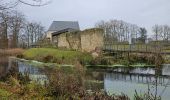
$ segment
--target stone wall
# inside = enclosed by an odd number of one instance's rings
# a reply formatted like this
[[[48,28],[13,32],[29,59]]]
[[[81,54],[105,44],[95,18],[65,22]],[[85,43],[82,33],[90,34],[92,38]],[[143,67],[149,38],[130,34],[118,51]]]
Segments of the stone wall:
[[[52,33],[56,31],[49,31],[46,33],[46,37],[51,40],[52,40]]]
[[[103,31],[102,29],[94,28],[93,29],[89,29],[82,31],[69,32],[63,33],[54,37],[53,38],[53,42],[57,43],[58,48],[59,47],[77,50],[85,51],[90,52],[96,49],[97,48],[102,48],[103,46]]]
[[[95,29],[90,29],[82,31],[81,34],[81,50],[84,51],[90,52],[91,51],[95,50],[97,48],[102,48],[103,46],[103,30],[102,29],[94,28]]]
[[[65,48],[69,48],[69,43],[67,42],[66,35],[68,33],[65,33],[58,35],[58,44],[57,42],[58,46],[58,47]],[[54,41],[54,40],[53,39],[53,41]]]
[[[81,49],[81,32],[80,31],[76,31],[74,32],[67,32],[66,35],[66,39],[69,45],[69,47],[70,49],[79,50]]]

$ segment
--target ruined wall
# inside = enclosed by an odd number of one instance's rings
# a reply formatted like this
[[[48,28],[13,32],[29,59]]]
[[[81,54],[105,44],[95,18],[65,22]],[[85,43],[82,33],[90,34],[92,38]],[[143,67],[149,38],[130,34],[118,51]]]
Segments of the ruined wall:
[[[58,42],[58,36],[53,36],[52,38],[52,42],[57,44]]]
[[[67,32],[66,35],[66,39],[69,45],[69,47],[70,49],[79,50],[81,49],[81,36],[79,35],[81,35],[80,31],[76,31],[74,32]]]
[[[57,37],[58,41],[57,45],[58,43],[58,47],[67,48],[69,48],[69,43],[67,42],[66,35],[68,33],[65,33],[58,35],[58,39]]]
[[[71,49],[78,50],[82,49],[81,48],[81,42],[80,31],[76,31],[74,32],[69,32],[63,33],[57,36],[53,37],[53,42],[57,43],[58,48],[59,47]]]
[[[56,31],[48,31],[46,34],[46,38],[50,39],[52,42],[52,33]]]
[[[95,50],[97,48],[102,48],[103,46],[103,30],[98,28],[95,28],[91,29],[85,30],[81,32],[81,47],[82,51],[86,51],[89,52]]]
[[[57,43],[58,48],[59,47],[77,50],[85,51],[89,52],[95,50],[97,48],[102,48],[103,46],[103,31],[102,29],[94,28],[93,29],[89,29],[82,31],[69,32],[63,33],[57,36],[58,37],[53,37],[53,42],[54,40],[56,44]]]

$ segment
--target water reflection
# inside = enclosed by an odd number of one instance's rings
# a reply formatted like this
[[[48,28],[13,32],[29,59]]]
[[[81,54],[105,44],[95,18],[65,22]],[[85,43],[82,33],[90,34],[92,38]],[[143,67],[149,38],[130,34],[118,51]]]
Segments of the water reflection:
[[[85,88],[88,90],[99,90],[104,89],[104,81],[103,83],[104,77],[104,73],[91,70],[87,70],[85,77]]]
[[[156,72],[154,68],[129,68],[131,69],[125,68],[119,68],[113,69],[113,70],[108,72],[102,71],[100,72],[92,70],[88,71],[88,76],[89,74],[92,78],[91,79],[102,81],[103,81],[103,89],[109,93],[112,94],[118,94],[122,93],[126,94],[132,99],[133,99],[135,92],[135,90],[140,94],[148,93],[149,92],[153,94],[154,95],[157,87],[157,96],[161,96],[162,100],[169,100],[170,86],[170,65],[164,65],[162,69],[157,71]],[[156,78],[155,73],[159,73],[159,76],[157,77]]]
[[[0,59],[0,77],[4,77],[8,72],[11,66],[9,65],[8,61],[8,57],[3,57],[1,58]]]
[[[154,76],[149,76],[133,75],[129,74],[113,73],[105,73],[104,82],[104,89],[110,93],[114,93],[119,94],[122,92],[128,95],[132,99],[135,93],[135,91],[136,89],[138,93],[147,93],[148,91],[148,85],[150,89],[150,91],[153,95],[154,94],[156,90],[155,80],[156,80]],[[169,100],[168,97],[169,97],[170,89],[170,78],[168,77],[161,77],[161,76],[157,78],[157,86],[158,90],[157,93],[159,94],[157,95],[162,97],[162,100]]]
[[[146,74],[150,74],[154,75],[155,74],[155,70],[152,68],[136,68],[132,70],[131,69],[130,73],[137,73]]]
[[[162,66],[164,66],[164,68],[162,70],[162,75],[170,75],[170,64],[166,64]]]
[[[0,68],[0,78],[6,76],[7,74],[10,70],[11,69],[13,71],[24,74],[29,74],[30,79],[41,83],[42,85],[46,80],[47,82],[47,75],[46,77],[44,70],[43,72],[43,68],[39,68],[29,64],[25,62],[20,61],[14,58],[9,57],[8,59],[8,57],[2,58],[1,56],[0,65],[1,65]]]
[[[148,86],[151,93],[155,93],[155,83],[157,78],[158,97],[159,96],[163,97],[162,98],[162,100],[169,100],[170,86],[170,65],[164,65],[163,68],[157,73],[160,73],[158,78],[157,76],[156,80],[154,74],[158,72],[153,68],[130,68],[132,69],[125,68],[121,68],[113,69],[112,72],[98,71],[88,69],[85,76],[85,86],[87,90],[96,90],[103,89],[109,93],[111,94],[115,93],[118,94],[122,93],[126,94],[130,97],[132,98],[134,96],[135,92],[136,89],[138,93],[141,93],[148,92]],[[43,84],[43,82],[48,80],[46,75],[44,71],[44,68],[36,67],[25,62],[20,61],[15,59],[16,58],[9,58],[5,57],[0,59],[0,77],[2,77],[6,75],[10,69],[14,68],[15,70],[16,71],[24,74],[25,73],[29,73],[29,75],[31,79],[41,83]]]
[[[43,72],[43,68],[39,68],[29,64],[26,64],[23,62],[18,61],[18,72],[20,72],[24,74],[24,73],[28,73],[30,78],[31,79],[35,81],[40,82],[41,84],[45,84],[43,83],[48,80],[48,79],[44,71]]]

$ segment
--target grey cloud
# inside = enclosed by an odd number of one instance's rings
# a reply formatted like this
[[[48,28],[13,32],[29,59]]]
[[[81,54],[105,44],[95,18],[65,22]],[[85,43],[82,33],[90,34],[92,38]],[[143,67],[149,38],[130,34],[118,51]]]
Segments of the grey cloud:
[[[89,28],[94,26],[95,22],[102,20],[117,19],[126,21],[130,23],[136,24],[143,27],[147,27],[148,29],[155,24],[170,24],[170,0],[52,0],[54,1],[50,4],[46,6],[40,7],[31,7],[23,5],[17,8],[22,11],[26,14],[30,20],[34,20],[42,22],[45,26],[49,26],[53,20],[72,20],[79,21],[81,29]]]

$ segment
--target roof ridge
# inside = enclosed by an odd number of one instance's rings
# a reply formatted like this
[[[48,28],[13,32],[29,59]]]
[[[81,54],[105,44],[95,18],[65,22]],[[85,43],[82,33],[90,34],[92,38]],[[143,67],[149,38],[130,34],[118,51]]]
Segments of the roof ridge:
[[[52,21],[55,22],[79,22],[77,21]]]

